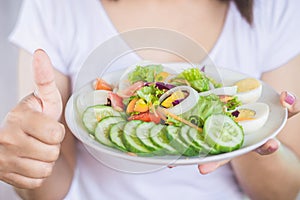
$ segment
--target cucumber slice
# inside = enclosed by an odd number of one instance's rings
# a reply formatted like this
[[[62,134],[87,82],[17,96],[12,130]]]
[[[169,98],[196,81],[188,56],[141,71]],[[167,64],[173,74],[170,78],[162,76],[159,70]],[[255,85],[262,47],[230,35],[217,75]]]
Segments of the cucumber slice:
[[[202,149],[201,152],[202,155],[212,154],[213,155],[220,153],[219,151],[214,148],[210,146],[205,142],[204,143],[204,138],[202,137],[202,133],[201,133],[194,128],[190,128],[188,132],[188,137],[192,140],[195,145]]]
[[[196,151],[201,152],[202,152],[202,147],[196,145],[193,141],[189,136],[188,133],[191,128],[190,126],[184,125],[180,128],[180,138],[186,145],[190,146],[196,150]]]
[[[154,145],[150,138],[150,131],[153,126],[155,126],[155,123],[153,122],[144,122],[140,124],[139,124],[136,129],[136,135],[137,137],[143,144],[147,148],[152,151],[158,151],[160,148],[158,146]]]
[[[151,130],[150,131],[150,139],[153,143],[155,145],[161,148],[161,154],[166,154],[177,155],[178,153],[178,151],[169,144],[170,142],[168,139],[166,135],[166,129],[165,131],[166,126],[160,124],[156,124],[158,125],[153,126]]]
[[[199,155],[199,151],[191,146],[186,144],[180,139],[179,134],[180,128],[175,126],[170,125],[166,127],[167,132],[167,136],[170,142],[170,145],[174,147],[177,151],[183,155],[188,156],[194,156]]]
[[[127,122],[124,127],[123,134],[123,139],[126,149],[130,152],[136,153],[145,154],[151,153],[152,152],[148,149],[146,147],[139,139],[136,135],[136,128],[139,127],[137,126],[143,122],[139,120],[133,120],[128,122]]]
[[[244,134],[242,128],[232,119],[230,117],[223,114],[214,114],[216,115],[212,115],[206,119],[203,129],[204,139],[208,144],[221,152],[230,152],[234,150],[238,149],[242,146],[244,139]]]
[[[113,108],[109,106],[99,105],[95,105],[97,106],[93,106],[89,107],[84,111],[82,119],[84,125],[91,134],[93,134],[95,133],[95,129],[99,121],[104,118],[110,116],[116,116],[120,117],[121,115],[121,113],[113,109]]]
[[[109,136],[109,132],[112,125],[122,121],[126,121],[121,117],[111,116],[109,117],[103,118],[97,125],[95,131],[95,139],[101,143],[105,145],[110,147],[114,147],[114,144],[110,141]]]
[[[127,150],[124,144],[122,139],[123,131],[124,127],[126,123],[126,121],[122,121],[112,125],[109,132],[109,138],[111,141],[116,147],[117,148],[123,151],[127,151]]]

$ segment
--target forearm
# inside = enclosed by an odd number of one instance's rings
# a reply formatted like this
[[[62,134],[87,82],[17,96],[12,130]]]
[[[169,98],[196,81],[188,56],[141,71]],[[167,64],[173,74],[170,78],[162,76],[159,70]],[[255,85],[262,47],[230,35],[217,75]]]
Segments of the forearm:
[[[243,156],[241,156],[231,161],[232,166],[235,172],[237,179],[241,186],[244,191],[249,195],[251,199],[264,199],[262,200],[271,199],[280,199],[291,200],[295,199],[297,195],[300,190],[300,163],[299,159],[293,152],[283,145],[282,145],[278,151],[268,156],[261,156],[256,153],[252,152]]]
[[[64,157],[65,156],[59,156],[61,157],[57,160],[53,169],[52,175],[45,180],[41,187],[34,189],[30,190],[22,189],[15,188],[16,191],[21,198],[27,200],[25,199],[35,200],[33,199],[54,200],[60,200],[64,198],[68,192],[71,185],[72,180],[74,173],[74,166],[73,164],[68,162]]]

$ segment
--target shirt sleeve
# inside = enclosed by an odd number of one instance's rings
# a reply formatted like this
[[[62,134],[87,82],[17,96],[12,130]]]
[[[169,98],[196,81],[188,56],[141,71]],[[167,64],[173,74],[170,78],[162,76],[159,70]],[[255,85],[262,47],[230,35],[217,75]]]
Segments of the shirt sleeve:
[[[262,0],[260,1],[256,1],[256,6],[260,6],[260,14],[254,13],[254,15],[258,14],[257,15],[256,21],[259,21],[258,25],[261,31],[261,43],[263,43],[263,56],[261,72],[269,71],[277,68],[285,64],[290,60],[296,56],[300,54],[300,14],[299,10],[300,6],[300,0],[276,0],[268,1]]]
[[[59,44],[59,40],[57,40],[57,34],[58,30],[55,30],[55,22],[52,18],[53,14],[51,9],[51,5],[45,5],[50,3],[52,1],[28,0],[24,0],[20,10],[19,16],[16,24],[12,32],[9,37],[10,41],[17,46],[32,53],[37,49],[42,49],[46,51],[50,58],[54,67],[59,71],[68,76],[68,69],[66,64],[60,52]]]

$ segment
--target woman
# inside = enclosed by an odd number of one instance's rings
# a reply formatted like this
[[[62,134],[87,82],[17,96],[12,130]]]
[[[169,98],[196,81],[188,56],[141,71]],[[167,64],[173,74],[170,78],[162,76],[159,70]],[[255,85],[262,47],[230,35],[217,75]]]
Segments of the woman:
[[[74,81],[81,65],[92,50],[115,34],[136,28],[149,27],[167,28],[184,34],[201,44],[216,64],[233,69],[264,80],[279,91],[288,90],[300,97],[300,89],[296,82],[300,64],[299,25],[296,21],[299,17],[296,9],[299,3],[295,0],[285,1],[276,0],[272,1],[256,0],[252,6],[252,1],[219,1],[215,0],[185,1],[180,0],[170,1],[140,1],[136,0],[128,1],[88,0],[83,3],[79,0],[49,1],[28,0],[24,2],[20,19],[11,37],[13,42],[33,54],[34,81],[37,87],[36,92],[26,97],[8,114],[0,133],[1,155],[1,168],[0,179],[15,186],[19,195],[25,199],[121,199],[158,199],[186,197],[190,199],[242,199],[245,194],[254,199],[294,199],[300,187],[300,167],[299,163],[300,149],[298,143],[300,135],[296,131],[298,126],[294,120],[277,136],[282,144],[280,148],[276,140],[271,140],[256,151],[261,154],[272,154],[268,156],[261,156],[254,152],[235,158],[227,163],[211,163],[199,166],[199,171],[207,176],[197,175],[195,166],[177,167],[140,175],[123,173],[106,167],[93,159],[80,143],[76,142],[69,130],[63,124],[62,109],[70,95],[71,87],[70,81]],[[289,108],[291,116],[300,110],[294,96],[288,93],[282,93],[281,98],[283,104]],[[30,67],[30,56],[22,49],[21,54],[21,71],[29,72]],[[28,91],[23,85],[23,94],[33,90],[30,85]],[[168,57],[167,61],[173,61],[174,57]],[[43,48],[50,57],[43,51],[37,48]],[[25,81],[30,82],[26,76]],[[56,122],[59,118],[61,123]]]

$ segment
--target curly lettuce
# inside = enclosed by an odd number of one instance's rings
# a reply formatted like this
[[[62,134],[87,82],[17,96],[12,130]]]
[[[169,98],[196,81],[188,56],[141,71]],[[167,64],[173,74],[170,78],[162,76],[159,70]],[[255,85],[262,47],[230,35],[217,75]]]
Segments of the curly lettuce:
[[[242,105],[241,101],[238,99],[239,98],[235,96],[234,98],[227,101],[225,105],[228,111],[230,111],[235,110],[238,106]]]
[[[199,99],[197,103],[191,110],[179,115],[182,118],[189,121],[199,127],[203,127],[205,121],[210,115],[215,114],[226,114],[226,112],[224,109],[224,103],[220,101],[219,97],[218,96],[214,94],[209,94],[211,95],[203,96],[199,96]],[[177,126],[181,126],[184,124],[183,123],[169,116],[166,122],[167,124],[171,124]]]
[[[145,86],[139,90],[137,92],[137,96],[140,98],[144,99],[147,103],[148,105],[152,105],[156,106],[159,105],[159,98],[164,92],[165,91],[158,89],[155,85],[151,85],[149,86]]]
[[[178,75],[171,81],[173,81],[172,83],[176,85],[180,85],[184,84],[185,85],[189,85],[193,88],[199,92],[202,92],[207,91],[211,89],[210,87],[212,86],[216,88],[222,86],[221,84],[216,82],[215,80],[209,77],[207,77],[205,73],[199,69],[197,68],[190,68],[185,70]]]
[[[136,66],[136,67],[133,71],[128,74],[128,79],[131,84],[132,84],[139,81],[148,82],[154,82],[155,80],[156,75],[162,72],[163,70],[163,66],[161,65],[148,65],[146,66]]]
[[[218,96],[213,94],[211,94],[207,96],[199,96],[199,99],[197,103],[192,110],[187,113],[184,113],[184,115],[193,116],[199,116],[204,122],[210,115],[215,114],[219,114],[224,112],[224,108],[223,110],[224,105],[220,100]]]

